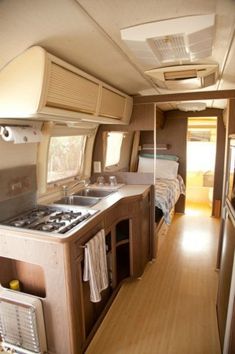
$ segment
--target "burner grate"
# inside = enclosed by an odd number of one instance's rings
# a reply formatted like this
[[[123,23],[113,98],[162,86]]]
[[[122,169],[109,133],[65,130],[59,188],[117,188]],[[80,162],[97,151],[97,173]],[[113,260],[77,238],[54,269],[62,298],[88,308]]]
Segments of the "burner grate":
[[[4,225],[13,226],[15,227],[53,233],[57,233],[64,234],[83,222],[95,213],[96,213],[96,210],[80,208],[75,207],[74,209],[68,208],[55,207],[47,206],[38,206],[33,209],[28,211],[21,215],[5,222],[4,221]]]

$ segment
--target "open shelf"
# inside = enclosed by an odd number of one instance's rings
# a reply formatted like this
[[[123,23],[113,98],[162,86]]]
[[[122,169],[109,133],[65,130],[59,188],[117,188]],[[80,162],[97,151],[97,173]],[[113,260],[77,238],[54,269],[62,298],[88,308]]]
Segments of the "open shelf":
[[[33,264],[17,260],[7,258],[3,257],[0,257],[0,262],[1,266],[0,271],[0,282],[3,287],[9,288],[9,282],[14,279],[18,279],[20,283],[21,292],[22,292],[44,298],[46,297],[45,279],[43,270],[40,266]]]
[[[129,243],[126,243],[116,247],[116,269],[117,275],[116,273],[117,280],[117,284],[119,283],[126,278],[130,277],[130,256]]]
[[[127,219],[120,221],[116,226],[116,244],[124,243],[122,242],[124,241],[129,241],[129,232],[130,234],[129,227],[129,219]]]

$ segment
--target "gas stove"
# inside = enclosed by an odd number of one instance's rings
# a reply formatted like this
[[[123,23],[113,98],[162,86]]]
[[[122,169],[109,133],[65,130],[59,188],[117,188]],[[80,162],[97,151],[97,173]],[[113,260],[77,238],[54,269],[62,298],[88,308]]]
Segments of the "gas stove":
[[[83,208],[77,207],[70,207],[46,206],[40,205],[2,223],[3,224],[8,226],[12,226],[17,228],[21,228],[46,232],[64,234],[71,230],[76,226],[84,225],[85,221],[97,212],[97,210]]]

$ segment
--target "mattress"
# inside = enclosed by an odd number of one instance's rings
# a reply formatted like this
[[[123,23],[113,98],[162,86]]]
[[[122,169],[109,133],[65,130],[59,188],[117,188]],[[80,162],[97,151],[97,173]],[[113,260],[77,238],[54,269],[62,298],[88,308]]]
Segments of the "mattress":
[[[170,213],[172,209],[175,205],[180,195],[181,194],[185,194],[185,187],[184,182],[181,176],[178,175],[177,178],[173,179],[156,179],[155,188],[155,205],[157,208],[162,210],[164,220],[166,224],[170,224]]]

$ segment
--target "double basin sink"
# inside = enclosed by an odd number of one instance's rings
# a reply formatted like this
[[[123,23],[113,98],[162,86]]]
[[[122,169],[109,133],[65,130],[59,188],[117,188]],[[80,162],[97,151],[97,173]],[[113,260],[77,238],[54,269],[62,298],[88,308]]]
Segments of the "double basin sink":
[[[75,205],[88,207],[89,205],[90,207],[98,203],[101,199],[102,198],[106,197],[111,194],[115,192],[116,191],[110,190],[104,190],[98,189],[84,188],[76,193],[62,198],[61,199],[54,202],[56,204]]]

